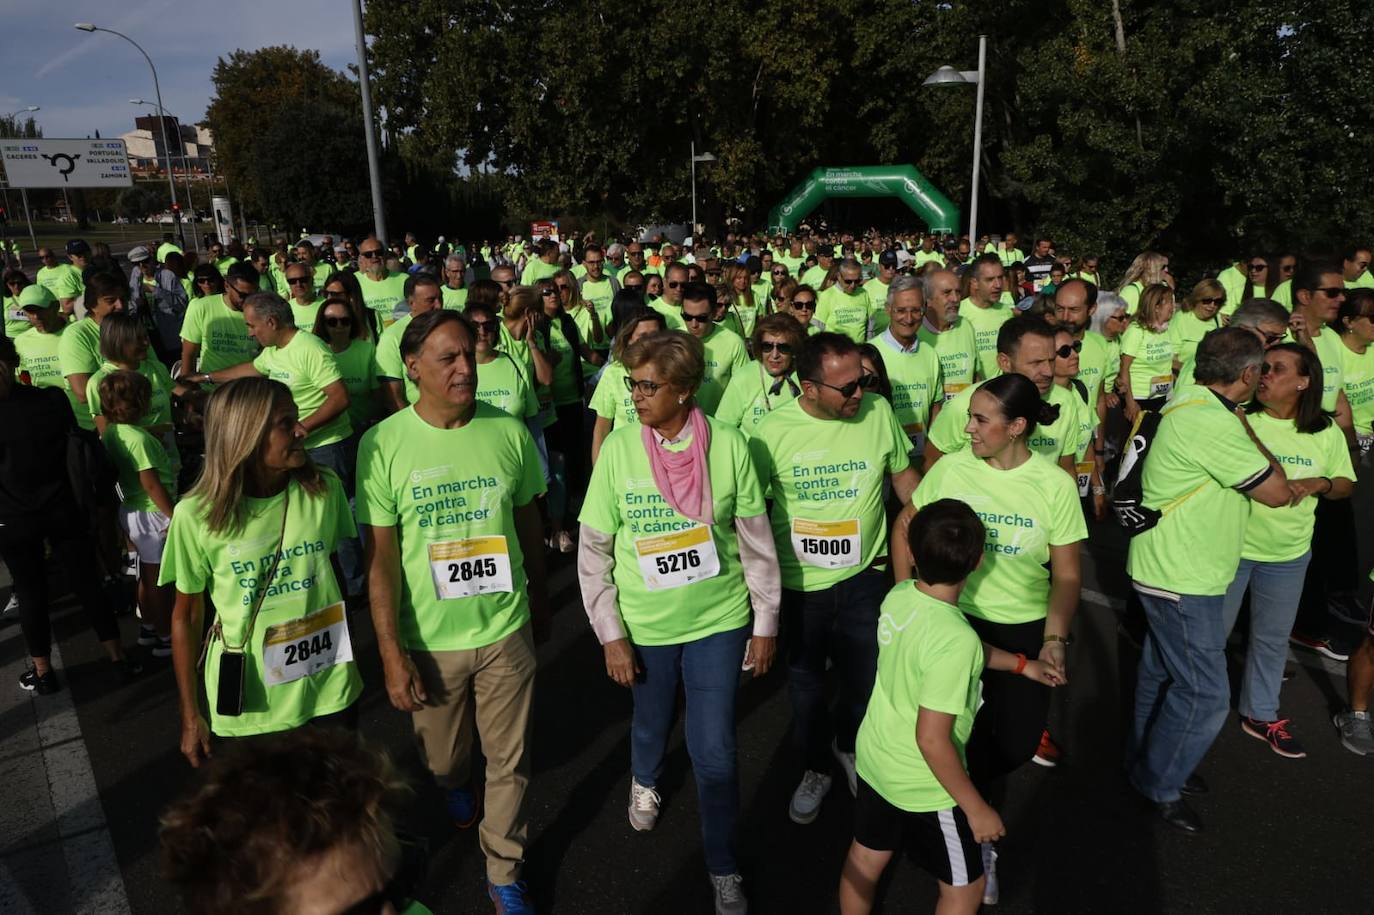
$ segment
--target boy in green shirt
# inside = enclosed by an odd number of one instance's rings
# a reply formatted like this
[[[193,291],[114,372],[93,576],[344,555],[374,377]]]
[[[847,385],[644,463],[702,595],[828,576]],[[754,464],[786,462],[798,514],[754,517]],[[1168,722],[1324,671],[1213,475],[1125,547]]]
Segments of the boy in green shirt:
[[[967,578],[981,563],[986,535],[982,523],[967,503],[943,498],[924,507],[911,522],[908,535],[918,579],[899,583],[884,600],[877,630],[878,668],[873,691],[856,739],[856,764],[859,778],[855,809],[855,836],[842,872],[839,893],[841,912],[847,915],[870,912],[880,877],[904,838],[915,860],[939,879],[940,899],[936,911],[976,913],[984,897],[984,866],[980,843],[990,843],[1006,835],[1000,816],[977,791],[967,772],[965,749],[981,699],[982,668],[1013,672],[1052,687],[1061,683],[1058,673],[1044,663],[982,643],[957,606]]]

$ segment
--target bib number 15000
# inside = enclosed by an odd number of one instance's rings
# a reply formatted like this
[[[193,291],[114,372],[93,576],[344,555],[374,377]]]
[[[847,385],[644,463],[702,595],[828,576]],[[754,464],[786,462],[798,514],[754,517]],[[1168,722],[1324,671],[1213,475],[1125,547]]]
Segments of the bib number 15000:
[[[837,539],[835,540],[805,537],[800,539],[804,553],[810,556],[825,557],[833,556],[838,557],[849,556],[853,551],[853,542],[849,539]]]

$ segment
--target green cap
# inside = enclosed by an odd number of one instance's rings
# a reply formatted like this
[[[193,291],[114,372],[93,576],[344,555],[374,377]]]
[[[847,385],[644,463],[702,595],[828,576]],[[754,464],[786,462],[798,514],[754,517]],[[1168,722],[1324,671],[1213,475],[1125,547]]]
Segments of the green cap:
[[[59,303],[55,296],[46,287],[35,283],[23,288],[18,297],[18,304],[20,308],[38,308],[43,309],[57,307]]]

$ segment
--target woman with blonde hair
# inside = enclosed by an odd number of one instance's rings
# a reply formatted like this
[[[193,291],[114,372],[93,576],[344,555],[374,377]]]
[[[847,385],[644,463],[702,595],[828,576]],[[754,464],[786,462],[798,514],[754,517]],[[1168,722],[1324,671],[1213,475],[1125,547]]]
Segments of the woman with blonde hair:
[[[1141,409],[1160,410],[1173,387],[1177,353],[1169,329],[1175,309],[1173,290],[1165,284],[1155,284],[1147,287],[1141,295],[1138,309],[1121,337],[1120,345],[1121,355],[1118,383],[1122,389],[1124,410],[1127,421],[1133,422]]]
[[[1225,288],[1216,279],[1203,279],[1186,295],[1170,321],[1169,333],[1174,342],[1176,367],[1190,362],[1202,338],[1208,333],[1224,325],[1219,313],[1227,306]]]
[[[197,768],[210,751],[210,736],[244,737],[292,729],[308,723],[355,726],[362,683],[355,663],[343,601],[332,558],[339,541],[357,534],[340,478],[313,463],[304,450],[305,432],[289,389],[278,381],[251,377],[230,381],[210,395],[205,418],[205,461],[200,477],[174,513],[163,558],[159,583],[177,586],[172,616],[173,660],[180,700],[182,754]],[[204,649],[200,643],[207,597],[217,612]],[[201,657],[210,723],[201,711],[196,669]]]
[[[1146,287],[1161,284],[1173,288],[1175,281],[1169,271],[1169,260],[1167,256],[1153,251],[1145,251],[1135,258],[1124,275],[1117,292],[1127,304],[1128,311],[1134,314],[1138,306],[1141,295]]]
[[[731,301],[725,325],[746,339],[751,336],[758,318],[767,313],[767,304],[757,301],[750,282],[751,278],[746,266],[738,263],[732,263],[725,266],[722,275],[722,283],[729,291]]]

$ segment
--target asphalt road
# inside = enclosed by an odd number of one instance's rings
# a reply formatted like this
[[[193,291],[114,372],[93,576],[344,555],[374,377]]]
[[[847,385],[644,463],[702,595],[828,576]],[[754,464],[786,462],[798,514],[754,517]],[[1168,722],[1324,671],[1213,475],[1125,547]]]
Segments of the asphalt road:
[[[1003,912],[1368,912],[1367,872],[1373,762],[1342,750],[1329,723],[1329,713],[1344,702],[1343,670],[1307,654],[1284,689],[1284,709],[1310,752],[1306,760],[1281,759],[1229,721],[1201,768],[1213,791],[1195,804],[1208,828],[1200,837],[1180,834],[1160,822],[1126,787],[1120,772],[1120,754],[1137,653],[1117,634],[1115,600],[1125,593],[1120,571],[1124,544],[1116,529],[1098,525],[1085,560],[1087,589],[1070,656],[1070,683],[1055,698],[1051,726],[1066,755],[1053,771],[1027,765],[1010,779],[1000,865]],[[549,579],[560,610],[551,641],[540,648],[527,876],[541,911],[564,913],[710,913],[693,784],[680,730],[674,736],[663,784],[664,810],[656,831],[638,835],[627,824],[629,694],[606,680],[598,648],[582,613],[570,562],[559,560]],[[94,821],[103,813],[128,904],[83,904],[65,878],[81,862],[71,843],[98,833],[98,823],[58,830],[34,801],[33,758],[26,736],[46,716],[45,696],[0,702],[0,837],[0,909],[18,912],[120,911],[163,913],[181,910],[157,872],[157,821],[166,802],[194,785],[197,777],[177,753],[177,717],[171,671],[163,665],[134,686],[113,688],[94,640],[69,610],[56,622],[80,733],[55,740],[84,744],[99,799]],[[779,669],[757,682],[743,681],[739,720],[743,813],[739,839],[746,890],[756,913],[832,913],[853,805],[839,778],[816,823],[802,828],[788,821],[785,808],[798,774],[789,742],[785,674]],[[352,630],[365,681],[362,733],[395,754],[419,788],[406,825],[432,840],[432,867],[421,898],[439,913],[489,911],[475,831],[457,832],[445,822],[441,796],[420,771],[407,719],[385,700],[370,624],[358,617]],[[883,890],[885,912],[929,912],[937,895],[933,880],[904,859],[893,868]],[[10,691],[23,654],[16,625],[0,627],[0,690]],[[135,619],[123,619],[126,636],[134,637]]]

